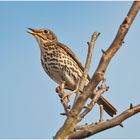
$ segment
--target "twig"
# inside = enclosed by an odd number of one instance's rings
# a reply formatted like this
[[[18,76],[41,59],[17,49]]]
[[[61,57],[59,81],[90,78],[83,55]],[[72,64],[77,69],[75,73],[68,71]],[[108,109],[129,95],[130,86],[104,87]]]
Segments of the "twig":
[[[99,122],[103,122],[103,111],[104,113],[103,105],[100,105],[100,118]]]
[[[87,56],[84,70],[81,78],[78,85],[78,91],[83,91],[83,89],[85,85],[88,78],[87,78],[90,67],[92,56],[95,45],[95,43],[97,39],[100,34],[99,32],[94,32],[91,38],[91,41],[86,43],[88,44],[88,52]],[[77,98],[78,98],[78,94],[76,94],[74,102],[74,104]]]
[[[88,53],[85,65],[84,71],[82,76],[80,80],[79,89],[81,91],[83,91],[84,86],[86,81],[90,66],[93,52],[95,45],[95,43],[97,39],[100,34],[99,32],[94,32],[91,38],[91,41],[87,43],[88,45]]]
[[[130,108],[123,112],[119,115],[110,120],[108,120],[104,122],[96,124],[84,125],[84,127],[82,127],[76,131],[71,135],[70,134],[69,139],[79,139],[86,138],[95,134],[99,132],[103,131],[107,129],[109,129],[116,126],[121,125],[119,126],[123,127],[122,122],[129,118],[130,117],[140,112],[140,104],[136,106],[135,106],[132,108]]]
[[[98,90],[94,90],[94,93],[95,95],[89,104],[88,107],[86,107],[84,111],[79,115],[77,122],[79,122],[91,111],[95,104],[95,102],[96,104],[98,100],[104,92],[108,91],[108,88],[105,83],[105,80],[103,80],[102,83],[98,88]]]

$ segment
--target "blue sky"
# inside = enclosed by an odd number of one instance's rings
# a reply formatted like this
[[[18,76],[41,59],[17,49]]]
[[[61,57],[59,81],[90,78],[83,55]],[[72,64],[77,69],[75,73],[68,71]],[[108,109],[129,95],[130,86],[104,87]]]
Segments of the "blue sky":
[[[131,6],[132,2],[53,2],[45,2],[0,2],[0,32],[1,30],[0,39],[0,86],[1,84],[0,93],[0,138],[52,138],[63,123],[66,117],[59,115],[63,110],[58,97],[55,91],[56,84],[46,75],[41,66],[40,59],[40,51],[36,41],[33,37],[26,33],[28,27],[37,28],[48,28],[53,30],[58,37],[59,41],[69,46],[75,53],[84,65],[87,52],[87,46],[86,42],[89,41],[91,36],[94,31],[97,31],[101,33],[97,41],[93,57],[90,73],[91,77],[96,68],[102,54],[100,50],[108,48],[114,38],[119,26],[123,20]],[[140,33],[139,29],[140,13],[136,18],[131,28],[126,37],[123,46],[112,60],[106,72],[107,83],[110,88],[109,92],[104,95],[118,110],[118,114],[127,108],[128,108],[130,103],[139,104],[140,94],[139,78],[140,64],[139,60],[140,56],[139,54],[140,50],[139,43],[140,45]],[[139,124],[140,115],[139,114],[124,122],[124,128],[118,127],[100,133],[90,138],[140,138],[139,130],[140,128],[140,122]],[[98,112],[98,106],[93,110],[83,122],[93,122],[97,121],[99,117]],[[106,113],[104,119],[110,118]]]

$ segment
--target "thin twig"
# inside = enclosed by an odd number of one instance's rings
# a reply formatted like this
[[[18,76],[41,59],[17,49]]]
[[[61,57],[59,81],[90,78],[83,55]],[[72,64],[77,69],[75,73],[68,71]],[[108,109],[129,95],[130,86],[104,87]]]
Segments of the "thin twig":
[[[91,38],[91,40],[92,41],[88,42],[88,53],[85,65],[84,71],[82,76],[80,80],[79,89],[81,91],[83,91],[84,86],[86,81],[90,66],[93,52],[95,45],[95,43],[97,39],[100,34],[99,32],[94,32]]]
[[[103,111],[104,113],[103,105],[100,105],[100,118],[99,122],[103,122]]]
[[[99,32],[94,32],[91,38],[91,41],[86,43],[88,44],[88,52],[87,56],[84,70],[81,78],[78,85],[78,91],[81,91],[82,92],[84,87],[87,82],[86,82],[88,78],[87,78],[90,67],[92,56],[94,50],[95,44],[97,39],[100,34]],[[78,94],[76,94],[74,102],[74,104],[77,98],[78,98]]]
[[[95,89],[94,92],[95,95],[89,104],[88,107],[86,107],[84,111],[79,115],[77,122],[80,122],[92,109],[97,102],[98,100],[104,92],[108,91],[108,85],[107,87],[104,79],[101,84],[96,91]]]

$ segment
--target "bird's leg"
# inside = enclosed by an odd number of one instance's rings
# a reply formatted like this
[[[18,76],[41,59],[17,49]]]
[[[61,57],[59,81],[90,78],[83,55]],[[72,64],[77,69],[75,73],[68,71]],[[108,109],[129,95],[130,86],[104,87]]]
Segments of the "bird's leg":
[[[57,87],[56,86],[56,91],[61,99],[62,101],[62,103],[65,99],[69,101],[67,102],[71,101],[69,99],[72,93],[66,93],[64,92],[65,86],[65,81],[62,81],[60,85]]]
[[[70,97],[73,93],[80,94],[79,87],[80,80],[79,79],[77,83],[76,90],[75,88],[72,92],[68,93],[65,93],[62,99],[62,100],[66,98],[69,100],[70,100]]]
[[[65,99],[68,100],[69,103],[69,99],[72,93],[66,93],[64,92],[65,86],[65,82],[63,81],[57,88],[56,86],[56,91],[61,99],[62,103]]]
[[[62,96],[62,100],[65,100],[66,97],[69,102],[70,100],[70,96],[74,93],[65,93],[63,97]]]
[[[74,102],[75,103],[78,97],[78,95],[82,94],[81,93],[79,89],[80,79],[77,81],[77,84],[76,89],[72,92],[77,93],[75,97]]]
[[[80,80],[80,78],[77,82],[76,89],[72,91],[73,93],[80,94],[79,88]]]
[[[67,93],[66,92],[62,98],[63,101],[66,97],[70,102],[70,98],[74,93],[79,94],[81,93],[76,89],[71,92]]]

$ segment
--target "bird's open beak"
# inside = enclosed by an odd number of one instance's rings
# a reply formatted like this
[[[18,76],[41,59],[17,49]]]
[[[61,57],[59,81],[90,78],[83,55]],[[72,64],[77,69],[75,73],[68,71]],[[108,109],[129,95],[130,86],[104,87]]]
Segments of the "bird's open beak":
[[[33,35],[33,36],[38,35],[39,32],[40,34],[40,31],[35,29],[29,28],[27,29],[31,30],[26,32]]]

